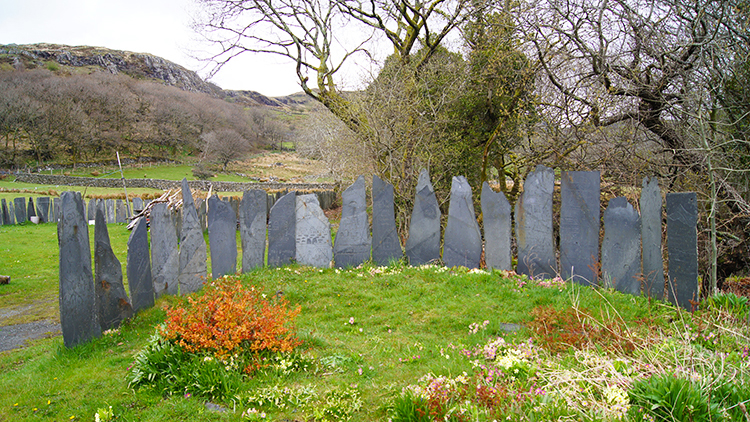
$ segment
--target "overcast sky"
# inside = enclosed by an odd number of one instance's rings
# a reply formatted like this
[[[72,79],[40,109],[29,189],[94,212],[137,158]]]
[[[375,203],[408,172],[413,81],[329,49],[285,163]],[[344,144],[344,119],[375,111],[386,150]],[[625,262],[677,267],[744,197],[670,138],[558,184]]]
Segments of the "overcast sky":
[[[203,48],[190,27],[192,10],[195,6],[191,0],[0,0],[0,44],[14,44],[49,43],[71,45],[87,45],[128,51],[149,53],[167,59],[197,72],[204,77],[208,74],[208,69],[201,70],[203,64],[191,58],[191,53]],[[265,55],[235,58],[210,80],[225,89],[252,90],[271,96],[281,96],[301,91],[296,79],[293,65],[282,63],[281,59]]]

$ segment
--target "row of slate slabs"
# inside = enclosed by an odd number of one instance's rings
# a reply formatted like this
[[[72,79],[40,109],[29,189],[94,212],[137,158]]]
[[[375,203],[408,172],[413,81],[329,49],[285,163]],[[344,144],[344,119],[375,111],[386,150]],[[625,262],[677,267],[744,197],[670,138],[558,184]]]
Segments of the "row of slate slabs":
[[[31,217],[39,217],[39,222],[44,223],[57,221],[59,213],[59,198],[41,197],[37,197],[35,202],[34,198],[27,198],[20,197],[8,202],[4,198],[0,200],[0,225],[4,225],[21,224],[28,221],[31,221]]]

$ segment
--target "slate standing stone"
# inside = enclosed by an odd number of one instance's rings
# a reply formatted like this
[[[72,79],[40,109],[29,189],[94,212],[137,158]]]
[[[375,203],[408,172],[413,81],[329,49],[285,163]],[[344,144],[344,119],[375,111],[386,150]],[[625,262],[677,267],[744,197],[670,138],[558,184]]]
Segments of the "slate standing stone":
[[[664,298],[665,282],[662,249],[662,199],[656,176],[650,179],[646,177],[643,181],[643,185],[640,198],[641,224],[643,274],[645,289],[649,296],[660,300]]]
[[[153,286],[148,239],[148,224],[145,217],[139,217],[131,233],[128,241],[127,270],[129,288],[132,301],[133,314],[153,306],[155,301],[154,284]]]
[[[94,199],[90,199],[88,203],[87,212],[87,220],[90,221],[95,221],[96,214],[97,204],[100,200]]]
[[[27,211],[27,218],[30,222],[32,217],[38,216],[37,215],[34,204],[34,199],[30,197],[28,200]]]
[[[523,186],[524,190],[517,201],[515,207],[515,217],[518,257],[517,273],[526,275],[537,279],[552,278],[556,275],[555,248],[553,233],[553,211],[554,171],[550,168],[538,164],[535,170],[529,173]]]
[[[91,256],[88,232],[88,224],[85,218],[85,212],[80,193],[69,191],[61,193],[61,218],[57,228],[59,249],[59,301],[60,319],[65,347],[71,348],[101,335],[91,263]]]
[[[138,197],[135,197],[132,199],[133,203],[133,210],[135,216],[135,213],[144,209],[144,204],[142,198]]]
[[[296,196],[296,223],[295,227],[296,249],[296,259],[299,264],[322,268],[329,268],[333,255],[331,237],[330,224],[319,204],[317,196],[313,194]]]
[[[180,293],[182,295],[186,295],[200,289],[207,276],[207,254],[205,241],[189,186],[186,179],[183,179],[182,184],[183,209],[182,216],[182,230],[180,236],[179,263],[179,273],[178,278]]]
[[[199,197],[197,204],[197,211],[200,224],[202,230],[205,231],[207,230],[207,202],[203,199]]]
[[[208,230],[212,264],[212,277],[216,279],[228,274],[236,274],[237,249],[236,236],[236,215],[232,207],[230,202],[220,200],[215,194],[208,199]]]
[[[472,190],[465,176],[453,176],[452,181],[448,219],[444,237],[443,256],[443,263],[449,267],[461,266],[469,268],[478,268],[480,263],[482,250],[482,239],[474,208],[472,196]]]
[[[106,199],[105,202],[106,215],[107,223],[111,224],[115,223],[115,204],[113,199]]]
[[[488,183],[484,182],[482,186],[481,198],[482,216],[484,231],[485,246],[484,250],[485,254],[485,261],[487,268],[508,271],[512,270],[511,241],[511,207],[503,192],[494,192],[490,187]]]
[[[19,198],[14,198],[14,202],[15,218],[16,222],[19,224],[23,223],[27,221],[26,210],[26,201],[24,197]]]
[[[263,267],[266,249],[267,215],[267,195],[265,191],[256,189],[249,191],[244,191],[239,211],[240,233],[243,254],[242,261],[242,273],[248,272],[255,268]]]
[[[416,266],[436,261],[440,258],[440,226],[441,214],[435,193],[427,169],[422,169],[419,176],[409,230],[409,236],[406,242],[405,249],[406,255],[409,260],[410,265]]]
[[[95,249],[94,253],[95,271],[94,282],[98,308],[98,317],[101,329],[103,331],[118,327],[122,321],[132,316],[133,309],[130,303],[123,284],[123,277],[121,264],[113,252],[111,246],[104,211],[101,207],[98,207],[95,220]]]
[[[641,257],[640,250],[641,236],[640,217],[638,213],[625,197],[617,197],[610,200],[604,215],[605,234],[602,244],[602,276],[607,287],[612,287],[621,292],[636,295],[640,294]]]
[[[372,244],[372,239],[369,232],[369,222],[368,218],[364,177],[360,175],[355,182],[342,193],[342,212],[339,227],[335,239],[333,250],[335,265],[340,268],[349,267],[355,267],[370,259]]]
[[[6,224],[12,225],[16,223],[15,218],[14,201],[8,201],[7,203],[8,209],[8,213],[6,221]]]
[[[36,200],[36,207],[37,213],[40,218],[40,223],[46,223],[50,221],[50,197],[38,197]]]
[[[583,285],[598,285],[598,275],[595,271],[599,258],[600,206],[600,171],[563,171],[561,175],[560,246],[560,258],[561,274],[564,280],[571,280]]]
[[[166,203],[157,203],[151,208],[150,219],[151,247],[152,277],[155,294],[157,298],[166,293],[173,295],[178,294],[179,257],[178,240],[171,215],[172,213]]]
[[[12,224],[10,214],[7,203],[5,198],[2,198],[0,207],[1,207],[0,211],[1,215],[0,216],[2,220],[2,224],[5,225],[10,225]]]
[[[125,223],[127,220],[127,214],[125,205],[123,201],[124,200],[118,199],[116,202],[116,223]]]
[[[59,222],[60,216],[60,198],[56,196],[53,200],[54,218],[53,222]]]
[[[692,309],[691,301],[698,301],[697,224],[697,197],[695,192],[687,192],[683,193],[670,193],[666,194],[667,230],[668,266],[669,271],[668,288],[668,294],[671,302],[688,310]]]
[[[397,230],[395,220],[394,189],[392,184],[385,182],[374,174],[372,189],[373,200],[372,209],[372,258],[375,263],[382,266],[388,265],[392,262],[402,260],[403,254]]]
[[[267,260],[268,266],[282,266],[291,263],[296,258],[296,239],[295,241],[296,225],[296,193],[292,191],[281,197],[273,206],[270,210],[268,226],[268,256]]]
[[[235,227],[239,227],[239,215],[240,199],[236,197],[230,197],[228,201],[227,201],[234,213],[235,217]]]

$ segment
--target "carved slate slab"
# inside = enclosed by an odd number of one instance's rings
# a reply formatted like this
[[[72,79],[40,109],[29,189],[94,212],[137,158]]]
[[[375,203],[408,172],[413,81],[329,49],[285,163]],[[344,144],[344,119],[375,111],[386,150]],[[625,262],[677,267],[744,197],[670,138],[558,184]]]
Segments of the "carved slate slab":
[[[183,207],[182,218],[182,230],[180,234],[179,265],[179,269],[178,282],[181,295],[186,295],[200,289],[207,276],[207,254],[205,240],[200,225],[191,192],[186,179],[183,179],[182,184]]]
[[[643,186],[640,199],[642,250],[642,270],[646,292],[652,297],[658,299],[664,299],[665,284],[662,251],[662,199],[657,178],[653,177],[649,180],[646,176],[643,180]]]
[[[179,257],[178,240],[171,215],[172,213],[166,203],[156,203],[151,209],[150,219],[151,245],[152,277],[156,297],[166,294],[177,295],[179,290],[178,282],[179,266]]]
[[[401,259],[403,257],[403,253],[398,235],[395,221],[394,194],[394,190],[393,185],[382,180],[378,176],[374,175],[372,189],[373,200],[372,211],[373,216],[372,227],[372,258],[375,263],[382,266]]]
[[[367,206],[366,200],[365,181],[363,176],[359,176],[355,182],[342,193],[342,212],[339,227],[335,239],[333,251],[336,266],[340,268],[349,267],[355,267],[370,259],[372,241],[369,231],[369,222],[366,210]]]
[[[40,223],[46,223],[50,221],[50,197],[38,197],[36,201],[36,207],[37,213],[40,218]]]
[[[242,261],[242,272],[248,272],[255,268],[262,267],[264,263],[266,248],[267,216],[267,193],[262,190],[257,189],[243,192],[243,197],[239,208],[240,234],[243,254]]]
[[[683,193],[667,193],[666,198],[667,224],[667,240],[669,273],[668,286],[668,293],[670,301],[688,310],[692,309],[690,301],[698,301],[697,223],[697,197],[695,192],[687,192]]]
[[[406,242],[405,251],[410,264],[415,266],[438,260],[440,256],[440,224],[441,214],[435,193],[427,169],[422,169],[419,176],[409,230],[409,236]]]
[[[556,265],[552,218],[552,209],[554,185],[554,171],[550,168],[538,164],[536,169],[528,175],[524,184],[524,190],[515,205],[516,233],[518,248],[518,259],[517,272],[537,279],[550,278],[556,276]]]
[[[236,274],[237,249],[236,236],[236,215],[230,203],[219,199],[215,194],[208,199],[208,229],[212,266],[212,277],[216,279],[228,274]]]
[[[295,236],[296,230],[296,194],[294,191],[288,193],[275,202],[270,211],[268,226],[268,256],[267,261],[269,266],[281,266],[289,264],[295,259],[296,253],[296,240]]]
[[[133,310],[125,291],[121,264],[113,252],[111,246],[104,211],[101,207],[98,207],[95,220],[95,249],[94,253],[95,271],[94,282],[98,308],[98,317],[100,325],[102,331],[118,327],[122,321],[132,316]]]
[[[621,292],[636,295],[640,294],[641,257],[640,250],[641,236],[640,217],[638,213],[625,197],[618,197],[610,200],[604,215],[605,234],[602,245],[602,273],[606,286],[612,287]]]
[[[80,193],[68,191],[61,194],[61,218],[57,228],[59,249],[59,302],[60,316],[64,345],[70,348],[101,335],[91,264],[91,256],[88,232],[88,224],[85,218],[85,212]]]
[[[105,206],[107,223],[110,224],[115,223],[116,219],[115,214],[115,204],[113,199],[109,199],[105,200]]]
[[[320,268],[329,268],[333,255],[331,237],[330,224],[322,209],[315,194],[296,196],[296,224],[295,228],[296,248],[296,258],[298,263]]]
[[[475,214],[472,196],[472,189],[464,176],[453,176],[452,181],[448,220],[445,233],[443,252],[443,262],[447,267],[461,266],[469,268],[478,268],[480,263],[482,248],[482,238]]]
[[[482,186],[481,199],[485,245],[485,261],[488,268],[508,271],[512,269],[511,244],[511,207],[505,196],[502,192],[494,192],[490,187],[488,183],[484,182]]]
[[[123,201],[124,200],[118,199],[116,202],[116,223],[125,223],[127,220],[127,216],[126,207]]]
[[[14,202],[15,218],[16,222],[19,224],[23,223],[27,221],[26,206],[26,201],[24,197],[19,198],[14,198]]]
[[[564,279],[570,279],[580,284],[589,285],[598,285],[598,275],[595,269],[599,260],[600,202],[600,173],[596,171],[563,171],[561,175],[560,247],[560,256],[561,274]]]
[[[148,229],[145,217],[140,217],[133,228],[128,241],[127,270],[128,282],[132,304],[133,312],[136,313],[142,309],[150,308],[154,305],[155,297],[150,260],[150,256],[148,238]]]

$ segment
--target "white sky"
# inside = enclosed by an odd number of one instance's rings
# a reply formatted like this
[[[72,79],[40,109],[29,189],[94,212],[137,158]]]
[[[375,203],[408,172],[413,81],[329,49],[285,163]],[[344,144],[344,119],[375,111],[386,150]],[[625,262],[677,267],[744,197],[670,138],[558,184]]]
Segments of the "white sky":
[[[205,65],[191,58],[190,53],[206,47],[197,42],[198,37],[190,28],[193,0],[0,0],[0,44],[17,44],[48,43],[70,45],[87,45],[127,51],[148,53],[162,57],[199,73],[204,78],[209,69],[201,69]],[[252,90],[270,96],[286,95],[301,91],[296,79],[293,65],[282,63],[280,58],[266,55],[247,56],[235,58],[210,80],[225,89]]]

